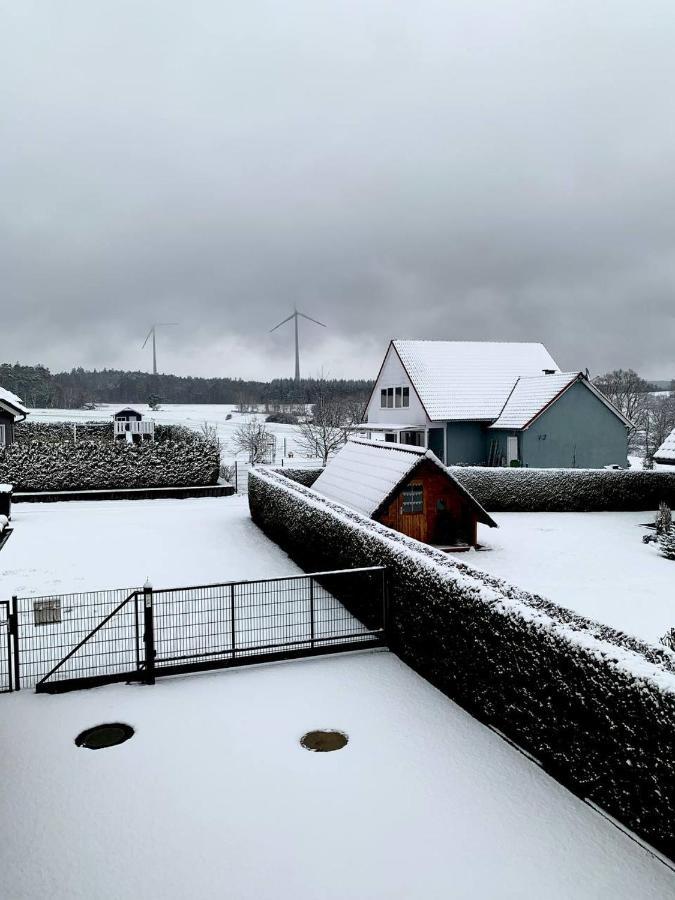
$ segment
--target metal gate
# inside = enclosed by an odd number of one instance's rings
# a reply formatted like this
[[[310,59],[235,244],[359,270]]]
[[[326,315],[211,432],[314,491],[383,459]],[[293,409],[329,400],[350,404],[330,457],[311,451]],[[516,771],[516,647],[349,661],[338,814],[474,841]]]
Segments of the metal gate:
[[[111,592],[106,592],[107,614],[83,633],[70,627],[71,642],[63,643],[59,633],[63,605],[60,597],[49,598],[49,606],[33,606],[33,616],[43,615],[49,627],[49,642],[43,646],[34,643],[42,632],[38,619],[31,632],[30,665],[36,692],[57,692],[121,681],[144,681],[152,684],[157,676],[373,647],[384,644],[387,612],[386,571],[382,566],[270,579],[153,590],[149,585],[142,590],[116,592],[120,602],[110,605]],[[77,620],[83,619],[74,594],[67,597]],[[35,671],[39,660],[45,661],[39,674]],[[53,651],[60,646],[62,650],[56,659]]]

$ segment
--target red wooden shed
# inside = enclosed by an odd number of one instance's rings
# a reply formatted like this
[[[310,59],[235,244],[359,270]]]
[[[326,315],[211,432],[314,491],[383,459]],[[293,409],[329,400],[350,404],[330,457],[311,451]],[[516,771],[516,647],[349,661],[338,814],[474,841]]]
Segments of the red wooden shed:
[[[423,542],[446,549],[459,549],[477,545],[477,523],[481,522],[491,527],[497,527],[493,519],[430,450],[415,446],[363,440],[351,440],[327,465],[313,486],[314,490],[326,497],[350,507],[391,528]]]

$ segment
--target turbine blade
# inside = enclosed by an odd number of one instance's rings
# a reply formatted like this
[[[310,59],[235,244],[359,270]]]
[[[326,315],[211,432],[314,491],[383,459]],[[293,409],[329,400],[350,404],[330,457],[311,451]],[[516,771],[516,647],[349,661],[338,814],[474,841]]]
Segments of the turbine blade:
[[[148,333],[148,334],[143,344],[141,349],[143,349],[146,345],[152,334],[154,326],[152,327]]]
[[[272,328],[269,333],[273,332],[275,330],[280,327],[284,324],[292,319],[293,319],[296,314],[295,312],[289,316],[277,325]]]
[[[323,323],[322,323],[315,319],[301,312],[298,312],[297,314],[316,324],[321,326],[322,327],[328,327]]]

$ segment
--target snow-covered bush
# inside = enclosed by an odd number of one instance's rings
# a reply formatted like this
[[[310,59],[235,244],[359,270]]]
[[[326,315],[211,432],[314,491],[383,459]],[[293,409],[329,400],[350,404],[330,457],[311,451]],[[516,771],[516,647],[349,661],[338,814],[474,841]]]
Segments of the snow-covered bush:
[[[655,517],[655,526],[658,534],[662,534],[670,531],[672,524],[672,513],[670,508],[666,503],[661,502]]]
[[[675,560],[675,529],[671,528],[669,531],[665,531],[660,534],[658,539],[660,548],[661,555],[670,560]]]
[[[662,501],[675,506],[675,472],[628,470],[495,468],[487,467],[451,467],[450,471],[489,512],[591,511],[644,510],[657,508]]]
[[[322,497],[277,471],[254,470],[249,477],[249,502],[253,520],[308,572],[382,564],[387,567],[389,590],[388,644],[404,661],[465,708],[509,735],[569,786],[592,799],[668,855],[675,854],[675,661],[669,651],[651,646],[476,570]]]
[[[669,649],[675,652],[675,628],[670,628],[660,639],[660,643]]]
[[[217,448],[196,436],[198,440],[145,442],[134,444],[118,441],[109,442],[83,441],[76,444],[46,442],[16,443],[0,451],[0,481],[13,482],[15,492],[27,492],[158,487],[178,487],[215,484],[218,478],[219,458]]]

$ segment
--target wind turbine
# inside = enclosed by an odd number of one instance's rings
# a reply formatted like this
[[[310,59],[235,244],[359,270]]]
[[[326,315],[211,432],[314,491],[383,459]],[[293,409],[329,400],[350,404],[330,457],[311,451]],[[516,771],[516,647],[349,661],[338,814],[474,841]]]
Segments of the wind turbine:
[[[146,345],[151,336],[152,338],[153,368],[153,375],[157,375],[156,339],[156,327],[176,326],[179,323],[154,323],[150,329],[142,346],[142,350]]]
[[[328,327],[323,323],[310,317],[294,308],[294,312],[280,323],[270,330],[269,334],[274,331],[290,320],[294,318],[295,350],[295,378],[296,384],[300,379],[300,367],[299,346],[298,323],[298,317],[302,317],[322,327]]]

